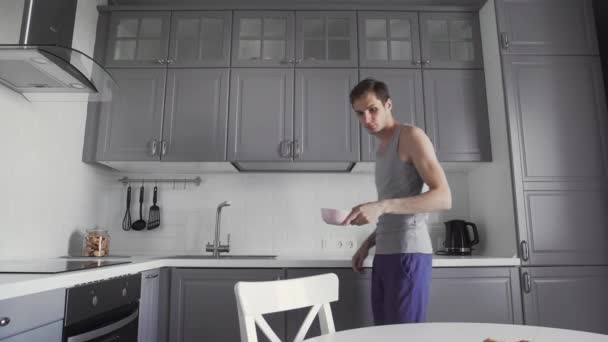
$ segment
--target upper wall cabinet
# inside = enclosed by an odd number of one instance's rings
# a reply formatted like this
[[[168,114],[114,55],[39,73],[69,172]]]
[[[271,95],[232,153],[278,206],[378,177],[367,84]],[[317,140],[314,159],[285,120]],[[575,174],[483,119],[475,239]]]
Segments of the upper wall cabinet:
[[[388,67],[419,68],[421,63],[420,60],[420,50],[418,26],[418,14],[414,12],[371,12],[363,11],[359,13],[359,55],[361,67]]]
[[[175,12],[172,14],[171,27],[171,35],[168,61],[169,67],[228,67],[230,64],[230,45],[232,22],[232,15],[231,11],[211,11],[189,12]]]
[[[235,11],[234,16],[232,45],[232,67],[293,67],[294,55],[294,11]]]
[[[353,10],[348,12],[332,11],[319,12],[317,11],[296,11],[296,58],[294,62],[297,66],[306,67],[357,67],[357,46],[356,23],[356,14]]]
[[[580,55],[598,55],[598,49],[592,7],[592,0],[496,0],[496,7],[501,43],[503,53],[515,54]]]
[[[477,13],[456,13],[430,12],[420,14],[422,60],[421,63],[426,68],[483,68],[483,63],[479,19]]]
[[[170,22],[170,12],[116,12],[112,13],[110,23],[105,64],[106,67],[165,67],[168,46],[169,42]]]

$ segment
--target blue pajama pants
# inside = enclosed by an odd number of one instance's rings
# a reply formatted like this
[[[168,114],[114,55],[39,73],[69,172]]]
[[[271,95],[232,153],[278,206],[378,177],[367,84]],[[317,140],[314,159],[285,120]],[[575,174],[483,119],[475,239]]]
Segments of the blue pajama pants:
[[[378,254],[374,256],[372,274],[372,286],[371,290],[372,308],[375,325],[424,322],[426,318],[426,310],[431,279],[432,265],[432,254],[414,253],[404,253],[402,254]]]

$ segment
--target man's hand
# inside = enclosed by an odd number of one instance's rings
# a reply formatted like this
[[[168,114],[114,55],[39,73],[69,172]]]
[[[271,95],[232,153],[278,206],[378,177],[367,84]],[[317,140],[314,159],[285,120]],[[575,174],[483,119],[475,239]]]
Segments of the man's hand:
[[[353,256],[352,259],[352,267],[353,271],[360,273],[363,269],[363,262],[368,255],[369,249],[369,248],[365,242],[357,251]]]
[[[383,214],[384,208],[380,202],[369,202],[357,206],[352,209],[351,212],[343,222],[342,225],[362,225],[374,222],[378,219],[379,216]]]

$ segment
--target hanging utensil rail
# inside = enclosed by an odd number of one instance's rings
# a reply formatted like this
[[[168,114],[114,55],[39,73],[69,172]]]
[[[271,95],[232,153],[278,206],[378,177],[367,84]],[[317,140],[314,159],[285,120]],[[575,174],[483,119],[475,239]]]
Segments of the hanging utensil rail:
[[[135,184],[142,183],[172,183],[176,184],[193,183],[198,186],[201,184],[201,177],[178,179],[180,178],[166,179],[158,179],[154,178],[148,179],[135,179],[126,177],[122,177],[124,178],[117,179],[125,185],[131,183]]]

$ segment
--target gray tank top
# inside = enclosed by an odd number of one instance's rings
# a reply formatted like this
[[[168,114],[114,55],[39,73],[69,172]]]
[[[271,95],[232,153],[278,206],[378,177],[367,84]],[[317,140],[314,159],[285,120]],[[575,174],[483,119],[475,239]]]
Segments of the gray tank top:
[[[419,214],[384,214],[379,217],[376,230],[376,254],[415,253],[432,253],[432,245],[427,226],[428,214],[423,213]],[[399,124],[384,151],[376,150],[375,175],[375,181],[379,200],[408,197],[420,194],[424,183],[412,162],[402,161],[399,156],[399,141],[401,126]]]

